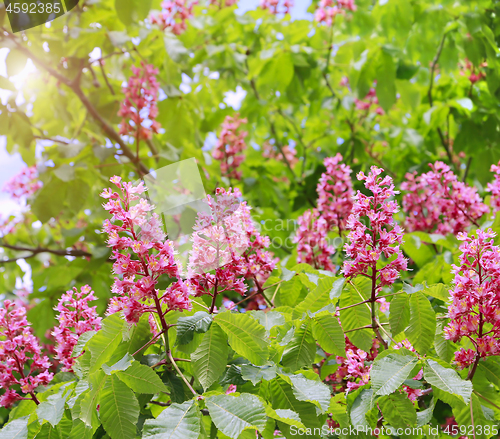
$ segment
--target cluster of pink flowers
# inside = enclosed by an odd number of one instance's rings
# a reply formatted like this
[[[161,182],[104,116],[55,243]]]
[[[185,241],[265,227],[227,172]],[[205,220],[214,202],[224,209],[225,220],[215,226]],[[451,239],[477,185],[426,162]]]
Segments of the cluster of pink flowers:
[[[329,244],[328,239],[329,225],[326,219],[321,216],[317,209],[307,210],[307,211],[297,219],[298,228],[294,241],[297,245],[297,262],[310,264],[317,269],[322,269],[330,271],[337,271],[330,257],[335,254],[335,248]]]
[[[355,99],[355,105],[357,110],[369,112],[372,107],[376,105],[375,111],[377,114],[382,115],[384,114],[384,110],[377,104],[379,104],[378,99],[376,95],[376,90],[371,87],[368,93],[363,99]]]
[[[406,385],[403,385],[402,388],[403,390],[408,396],[411,401],[416,401],[419,396],[423,395],[422,389],[416,389]],[[416,352],[415,348],[411,344],[406,338],[402,342],[395,344],[393,348],[397,350],[404,348],[412,352]],[[418,381],[422,379],[423,375],[423,367],[412,380]]]
[[[33,334],[26,318],[26,309],[22,307],[16,307],[12,302],[5,300],[3,308],[0,308],[0,387],[5,390],[0,399],[0,406],[9,407],[16,401],[23,398],[20,394],[30,395],[31,399],[38,404],[38,399],[33,391],[40,385],[46,385],[53,379],[53,374],[48,371],[51,365],[49,358],[42,354],[39,341]]]
[[[454,281],[454,289],[450,291],[452,301],[448,308],[448,315],[451,321],[444,330],[445,338],[455,342],[459,341],[462,337],[466,337],[473,343],[475,350],[461,348],[455,355],[455,360],[461,368],[465,368],[484,357],[500,354],[500,297],[498,293],[500,289],[500,247],[493,245],[493,239],[496,235],[490,228],[486,231],[478,229],[475,235],[470,236],[466,233],[459,233],[457,238],[463,242],[460,247],[461,254],[459,258],[460,266],[452,265],[455,276]]]
[[[486,76],[485,72],[478,68],[476,71],[476,67],[466,58],[463,63],[459,64],[460,70],[460,75],[467,76],[472,85],[487,77]],[[487,67],[487,62],[483,62],[479,67],[485,68]]]
[[[153,24],[157,24],[163,30],[170,29],[173,34],[179,35],[186,31],[187,27],[187,22],[193,15],[193,7],[198,3],[197,1],[183,0],[168,0],[161,3],[162,11],[157,14],[150,16],[150,19]]]
[[[31,196],[42,187],[42,182],[38,180],[38,172],[36,166],[24,167],[20,172],[5,183],[2,190],[10,194],[11,197],[15,199],[24,199]]]
[[[352,171],[348,165],[342,164],[343,157],[339,152],[336,156],[327,158],[323,161],[328,171],[322,173],[317,187],[318,199],[318,210],[323,218],[326,220],[330,228],[335,227],[339,229],[340,234],[345,227],[347,219],[351,212],[353,205],[352,198],[354,194],[350,175]]]
[[[345,335],[346,349],[346,357],[336,356],[336,360],[339,366],[335,373],[327,377],[326,381],[332,383],[335,392],[342,392],[346,390],[351,391],[369,383],[371,367],[371,364],[378,355],[379,341],[375,338],[369,353],[357,348]]]
[[[221,171],[223,175],[229,178],[241,179],[242,173],[238,169],[244,158],[243,152],[246,148],[245,137],[249,134],[245,131],[239,130],[242,124],[246,124],[248,119],[240,119],[238,113],[234,117],[228,116],[224,120],[219,138],[213,152],[213,157],[221,162]]]
[[[319,23],[324,23],[329,26],[333,24],[335,17],[339,14],[344,14],[348,11],[354,12],[357,8],[355,4],[354,0],[320,0],[318,8],[315,13],[315,20]]]
[[[215,199],[208,194],[206,201],[210,208],[211,213],[199,213],[193,236],[193,248],[189,256],[188,277],[197,295],[220,293],[230,290],[243,294],[248,290],[244,280],[251,279],[257,289],[265,282],[274,268],[277,261],[269,251],[265,250],[270,244],[269,238],[261,235],[252,222],[250,214],[250,208],[245,201],[240,202],[241,192],[237,190],[217,188]],[[215,269],[214,275],[208,272]]]
[[[57,343],[55,351],[57,360],[63,365],[63,371],[72,371],[73,365],[77,357],[72,356],[73,350],[82,334],[91,331],[98,331],[101,327],[101,320],[96,311],[96,307],[89,307],[88,302],[96,300],[94,294],[89,285],[84,285],[79,292],[76,287],[72,290],[67,291],[60,299],[56,308],[59,313],[58,319],[59,325],[55,327],[52,333]]]
[[[416,172],[406,174],[406,181],[401,186],[403,190],[407,191],[403,198],[403,210],[407,215],[406,226],[410,232],[421,231],[445,234],[451,233],[456,234],[463,231],[472,224],[478,225],[477,221],[489,210],[477,193],[477,189],[459,181],[457,176],[451,171],[449,166],[442,162],[438,161],[433,164],[429,164],[432,170],[417,177]]]
[[[494,213],[500,211],[500,162],[496,165],[491,165],[490,171],[494,173],[494,181],[487,184],[486,191],[491,193],[491,199],[490,204]]]
[[[352,182],[350,176],[352,171],[350,167],[340,162],[344,159],[340,153],[335,156],[326,158],[323,162],[327,169],[321,176],[317,186],[318,200],[318,205],[317,209],[308,210],[297,220],[298,228],[294,241],[298,244],[297,249],[298,255],[297,262],[302,263],[307,263],[315,267],[335,272],[335,267],[330,259],[335,252],[335,248],[328,243],[328,232],[337,228],[340,235],[346,226],[346,220],[351,212],[353,204],[352,199],[353,195]]]
[[[273,15],[277,15],[281,13],[288,14],[293,6],[293,0],[284,0],[282,4],[282,10],[280,7],[280,0],[261,0],[260,7],[265,10],[269,10]]]
[[[132,135],[138,140],[143,140],[150,139],[153,133],[158,133],[161,127],[159,123],[155,120],[158,115],[158,111],[157,102],[159,94],[159,84],[156,78],[158,71],[153,65],[147,64],[142,61],[140,67],[132,66],[132,75],[129,79],[127,85],[123,90],[125,97],[122,102],[118,114],[122,119],[120,126],[120,135]]]
[[[229,7],[234,5],[237,4],[237,0],[209,0],[209,3],[210,5],[214,5],[220,8],[225,7]]]
[[[108,314],[122,311],[128,323],[137,323],[142,314],[147,313],[163,314],[171,310],[191,310],[190,284],[180,280],[179,266],[176,260],[173,243],[165,239],[165,235],[161,228],[161,222],[157,214],[147,215],[155,208],[140,196],[146,189],[142,182],[136,187],[127,182],[121,182],[121,178],[115,176],[110,179],[118,188],[119,193],[107,188],[100,196],[109,200],[103,207],[112,214],[112,222],[105,220],[104,229],[109,236],[108,244],[113,250],[112,257],[115,261],[113,265],[113,272],[122,278],[116,278],[111,291],[117,295],[111,299]],[[159,296],[159,291],[155,288],[161,275],[179,279],[168,287],[163,295]],[[162,311],[162,307],[166,307],[166,311]]]
[[[393,216],[399,209],[396,201],[388,199],[398,193],[395,189],[390,176],[379,177],[383,170],[373,165],[367,177],[362,171],[357,176],[358,180],[365,181],[365,187],[372,192],[374,196],[367,196],[358,191],[352,211],[347,223],[347,228],[351,230],[348,236],[349,241],[344,248],[350,260],[344,262],[343,273],[348,278],[352,278],[358,275],[363,275],[371,277],[381,286],[393,284],[398,277],[401,270],[407,270],[408,259],[404,258],[399,246],[402,242],[403,235],[401,227],[394,222]],[[382,268],[377,270],[376,266],[382,255],[388,259],[392,259]],[[369,220],[369,227],[361,222],[362,216]]]
[[[262,156],[266,158],[276,159],[280,161],[284,160],[283,153],[290,166],[292,167],[300,160],[296,157],[297,153],[296,149],[292,149],[287,145],[282,146],[283,154],[278,150],[276,146],[274,146],[268,142],[264,142],[262,150]]]

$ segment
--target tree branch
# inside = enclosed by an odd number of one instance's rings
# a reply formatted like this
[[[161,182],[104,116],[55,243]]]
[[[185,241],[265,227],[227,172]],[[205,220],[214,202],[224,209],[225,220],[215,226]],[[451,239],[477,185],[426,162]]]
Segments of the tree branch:
[[[92,254],[82,250],[74,249],[66,250],[68,249],[59,249],[59,250],[41,247],[32,248],[28,247],[11,245],[6,243],[0,242],[0,246],[11,250],[18,251],[24,251],[32,253],[28,256],[24,257],[21,259],[31,258],[38,254],[43,253],[48,253],[53,254],[59,256],[87,257],[92,257]],[[0,261],[0,263],[12,262],[22,258],[18,258],[19,259],[11,259],[3,261]]]

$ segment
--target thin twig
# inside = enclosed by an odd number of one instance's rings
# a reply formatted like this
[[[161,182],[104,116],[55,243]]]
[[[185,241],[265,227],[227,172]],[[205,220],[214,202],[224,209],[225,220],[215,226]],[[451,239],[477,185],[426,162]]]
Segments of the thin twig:
[[[169,351],[168,355],[170,360],[177,372],[181,377],[187,386],[193,394],[194,396],[195,394],[196,397],[197,393],[193,388],[189,382],[183,374],[177,365],[170,351]]]

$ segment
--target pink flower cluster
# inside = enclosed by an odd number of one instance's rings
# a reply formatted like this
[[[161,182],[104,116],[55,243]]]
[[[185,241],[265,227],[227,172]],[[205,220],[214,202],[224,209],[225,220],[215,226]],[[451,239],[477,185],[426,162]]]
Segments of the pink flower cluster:
[[[345,335],[346,347],[346,357],[336,356],[336,360],[339,366],[335,373],[327,377],[326,381],[332,383],[335,392],[342,392],[346,390],[351,391],[369,383],[371,367],[371,364],[378,355],[379,341],[375,338],[369,353],[357,348]]]
[[[350,175],[352,171],[350,167],[341,163],[343,159],[342,154],[338,154],[334,157],[328,157],[323,161],[327,169],[321,176],[317,186],[318,200],[318,208],[306,211],[297,221],[299,227],[294,240],[298,245],[297,249],[298,255],[297,262],[302,263],[307,263],[319,269],[335,271],[335,267],[331,260],[331,256],[335,253],[335,249],[328,242],[328,232],[337,228],[340,235],[346,224],[346,220],[351,212],[353,192]]]
[[[282,10],[280,7],[280,0],[261,0],[260,7],[265,10],[269,10],[273,15],[284,14],[284,15],[288,14],[293,6],[293,0],[284,0],[282,4]]]
[[[472,224],[478,226],[478,220],[489,210],[477,193],[477,189],[469,186],[463,182],[459,181],[457,176],[451,171],[449,166],[442,162],[438,161],[433,164],[429,164],[432,170],[417,177],[416,172],[406,174],[406,181],[401,186],[403,190],[407,191],[403,198],[403,210],[407,215],[406,226],[410,232],[417,231],[422,231],[446,235],[450,233],[456,234],[464,230]]]
[[[399,247],[403,239],[402,228],[394,222],[393,216],[399,209],[396,201],[389,199],[399,192],[394,191],[393,179],[389,176],[379,177],[383,170],[373,165],[367,177],[362,171],[357,176],[358,180],[365,181],[365,187],[372,192],[374,196],[367,196],[358,191],[352,211],[347,223],[347,227],[350,231],[348,238],[350,242],[346,244],[344,248],[350,260],[344,262],[343,273],[348,278],[352,278],[358,275],[363,275],[371,277],[381,286],[393,284],[398,277],[401,270],[407,270],[407,259],[403,255]],[[390,261],[382,268],[377,271],[377,262],[381,259],[382,255]],[[368,226],[361,222],[361,217],[365,217],[369,224]]]
[[[10,194],[11,197],[15,199],[24,199],[31,196],[42,187],[42,182],[38,180],[38,172],[36,166],[24,167],[20,172],[5,183],[2,190]]]
[[[484,357],[500,354],[500,297],[498,293],[500,289],[500,247],[493,245],[493,239],[496,235],[490,228],[486,231],[478,229],[475,235],[470,236],[466,233],[459,233],[458,239],[463,242],[460,247],[461,254],[459,258],[460,266],[452,265],[455,276],[454,281],[454,289],[450,291],[452,301],[448,308],[448,315],[451,320],[448,326],[444,330],[445,338],[455,342],[459,341],[462,337],[466,337],[471,341],[475,348],[466,350],[462,347],[455,355],[455,360],[461,368],[465,368]]]
[[[329,26],[331,26],[335,19],[336,15],[341,14],[345,14],[347,10],[353,12],[357,10],[354,0],[320,0],[318,8],[315,13],[314,19],[319,23],[324,23]]]
[[[63,371],[72,371],[73,365],[77,357],[72,356],[73,350],[82,334],[91,331],[97,331],[101,329],[101,320],[96,311],[96,307],[89,307],[88,302],[96,300],[94,293],[88,285],[84,285],[79,292],[76,287],[72,290],[67,291],[60,299],[56,308],[59,313],[58,319],[59,325],[55,327],[52,333],[57,343],[55,351],[57,360],[63,365]]]
[[[193,243],[193,249],[190,255],[188,269],[188,276],[198,296],[205,294],[213,295],[213,291],[221,292],[231,290],[243,294],[248,290],[244,280],[251,279],[258,290],[274,269],[277,261],[269,251],[265,250],[270,244],[269,238],[261,235],[252,222],[250,214],[250,208],[246,202],[240,202],[241,193],[238,189],[226,191],[222,188],[217,188],[215,199],[208,195],[206,201],[210,208],[211,214],[205,213],[199,213],[192,239]],[[215,270],[215,274],[208,273],[211,270]]]
[[[307,210],[307,211],[297,219],[298,229],[294,241],[297,245],[297,262],[310,264],[317,269],[322,269],[334,272],[336,269],[330,257],[335,253],[335,249],[328,241],[329,224],[325,218],[321,216],[317,209]]]
[[[375,111],[377,114],[382,115],[384,114],[384,110],[378,105],[379,103],[378,99],[376,95],[376,91],[374,88],[370,88],[369,92],[362,100],[358,99],[355,99],[355,105],[357,110],[369,112],[372,107],[376,105]]]
[[[292,149],[287,145],[282,146],[283,154],[274,146],[268,142],[263,143],[262,153],[263,157],[268,158],[274,159],[280,161],[284,160],[283,153],[290,166],[292,167],[298,162],[298,158],[296,156],[297,152],[296,149]]]
[[[243,152],[246,148],[245,137],[249,134],[245,131],[239,131],[241,125],[247,123],[247,119],[240,119],[238,113],[234,117],[228,116],[224,120],[219,138],[213,152],[213,157],[221,162],[221,171],[223,175],[229,178],[241,179],[241,173],[238,169],[244,158]]]
[[[106,188],[100,196],[110,200],[102,206],[112,214],[112,222],[105,220],[104,229],[108,236],[108,244],[113,250],[112,257],[115,261],[113,265],[113,271],[122,278],[116,278],[111,291],[118,296],[111,299],[108,314],[123,311],[125,318],[130,324],[137,323],[143,313],[163,313],[173,310],[191,310],[190,291],[190,284],[181,280],[178,264],[175,258],[173,243],[165,239],[165,235],[161,229],[161,223],[157,214],[147,215],[155,208],[140,196],[146,189],[141,181],[137,187],[128,182],[121,182],[121,178],[115,176],[110,179],[118,188],[118,193]],[[155,288],[162,275],[179,279],[168,287],[163,295],[159,296],[159,291]],[[161,310],[166,306],[166,311]]]
[[[118,114],[122,119],[120,126],[120,135],[132,135],[137,140],[143,140],[150,139],[153,133],[158,133],[161,127],[159,123],[155,120],[158,115],[157,103],[159,92],[159,84],[156,78],[158,71],[153,65],[147,64],[142,61],[140,67],[132,66],[132,75],[129,79],[127,85],[123,90],[125,97],[122,102]]]
[[[179,35],[186,31],[187,27],[187,20],[193,16],[193,7],[198,3],[197,1],[181,0],[169,0],[161,3],[162,11],[155,15],[151,15],[150,19],[153,24],[157,24],[162,30],[170,29],[173,34]]]
[[[7,299],[4,303],[4,308],[0,308],[0,387],[5,390],[0,399],[0,406],[9,407],[16,401],[22,398],[21,394],[29,395],[38,404],[34,389],[40,385],[46,385],[53,379],[53,374],[48,371],[51,365],[49,358],[42,354],[39,341],[33,334],[26,318],[26,309],[22,307],[17,307]]]
[[[487,184],[486,191],[491,193],[491,199],[490,203],[494,214],[500,210],[500,162],[496,165],[491,165],[490,171],[494,173],[494,181]]]
[[[345,226],[353,206],[352,198],[354,194],[350,175],[353,170],[347,165],[340,162],[344,159],[339,152],[336,156],[325,158],[324,163],[327,169],[321,176],[317,186],[318,200],[318,210],[323,218],[326,220],[330,228],[334,227],[338,228],[340,235]]]
[[[468,59],[465,59],[463,64],[459,64],[460,70],[460,75],[467,76],[472,85],[487,77],[486,76],[485,72],[476,68]],[[485,68],[487,67],[487,62],[484,62],[479,66]]]
[[[237,4],[237,0],[209,0],[209,4],[212,5],[214,5],[220,8],[225,7],[230,7],[236,4]]]

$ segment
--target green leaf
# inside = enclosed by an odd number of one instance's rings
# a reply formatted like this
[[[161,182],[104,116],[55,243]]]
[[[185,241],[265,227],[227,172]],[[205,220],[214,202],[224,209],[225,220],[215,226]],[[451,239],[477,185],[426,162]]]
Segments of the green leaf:
[[[356,398],[351,408],[350,414],[351,422],[354,427],[366,427],[369,425],[366,419],[366,413],[370,410],[371,406],[371,402],[373,393],[372,389],[363,389],[360,393]]]
[[[112,375],[107,378],[105,387],[100,394],[99,401],[100,405],[99,416],[106,431],[112,439],[132,439],[136,438],[136,426],[139,416],[139,404],[132,390],[115,375]]]
[[[191,342],[193,338],[194,333],[204,333],[208,331],[212,323],[213,318],[212,315],[207,313],[203,311],[197,311],[193,316],[187,317],[180,317],[177,322],[177,339],[178,343],[182,345]]]
[[[120,360],[111,366],[109,366],[105,364],[102,365],[102,369],[105,373],[106,375],[110,375],[113,373],[111,372],[119,371],[123,371],[129,368],[134,360],[134,358],[128,353],[126,353],[124,357]]]
[[[405,429],[416,425],[417,420],[417,414],[414,406],[406,394],[400,393],[395,393],[379,399],[377,402],[380,409],[385,419],[392,427]]]
[[[460,426],[465,426],[467,434],[470,430],[471,434],[474,427],[475,429],[475,435],[474,435],[476,439],[485,439],[492,436],[493,432],[491,428],[492,422],[487,419],[484,413],[483,407],[481,404],[481,399],[474,394],[473,394],[470,400],[470,405],[461,404],[454,407],[452,407],[456,422]],[[484,434],[486,426],[490,426],[490,434],[486,435]],[[472,419],[471,416],[471,410],[472,412]]]
[[[24,416],[26,417],[19,418],[12,421],[5,425],[0,432],[0,437],[3,439],[27,439],[28,435],[28,424],[29,416]]]
[[[419,359],[413,356],[391,353],[380,359],[376,359],[372,365],[371,376],[372,389],[375,395],[388,395],[394,392],[408,377],[410,373],[417,363]]]
[[[290,409],[277,409],[275,410],[267,404],[266,408],[266,412],[267,416],[278,421],[280,421],[288,425],[292,425],[299,428],[306,428],[302,422],[298,414]]]
[[[310,366],[316,354],[316,344],[311,330],[312,320],[308,320],[303,323],[299,329],[297,329],[291,341],[286,348],[283,354],[282,363],[285,367],[289,367],[293,372],[305,366]]]
[[[130,26],[133,24],[146,18],[151,7],[152,0],[115,0],[115,7],[116,13],[118,17],[126,26]]]
[[[445,302],[447,302],[450,298],[448,285],[441,283],[437,283],[439,284],[432,285],[427,288],[426,288],[421,292],[441,300]]]
[[[56,393],[58,394],[51,395],[44,401],[39,404],[37,408],[37,414],[39,419],[46,420],[53,426],[56,426],[61,420],[64,414],[66,399],[67,398],[60,393]]]
[[[166,438],[173,439],[196,439],[200,437],[201,417],[197,408],[193,401],[187,401],[182,404],[173,403],[166,409],[160,413],[156,419],[147,419],[144,424],[142,437],[145,439],[162,439]]]
[[[433,398],[430,403],[428,408],[417,413],[417,426],[420,427],[430,422],[433,416],[434,409],[435,405],[434,398]]]
[[[229,351],[229,347],[227,343],[227,336],[218,324],[213,324],[208,332],[206,332],[200,345],[191,355],[191,359],[194,373],[202,385],[205,391],[219,378],[226,368]]]
[[[472,384],[470,381],[462,379],[455,370],[441,366],[438,362],[429,359],[425,361],[424,370],[424,379],[433,386],[453,395],[461,397],[465,404],[469,404],[472,391]]]
[[[102,322],[102,329],[89,341],[88,346],[91,353],[90,372],[91,373],[99,369],[103,364],[109,360],[120,343],[122,339],[122,332],[125,322],[118,313],[117,313],[105,318]]]
[[[182,380],[172,371],[166,370],[162,375],[162,379],[163,383],[167,386],[170,391],[170,397],[173,403],[183,403],[187,399],[186,394]]]
[[[487,358],[484,360],[479,362],[478,365],[479,369],[483,371],[487,377],[490,382],[494,384],[498,387],[500,387],[500,358],[493,356]]]
[[[244,393],[239,396],[225,395],[219,395],[206,398],[206,403],[215,426],[224,434],[229,437],[235,439],[246,429],[256,429],[261,432],[266,426],[266,412],[264,406],[257,396]]]
[[[106,375],[101,371],[98,372],[90,376],[89,380],[92,388],[81,395],[79,416],[86,426],[92,427],[94,430],[100,423],[98,420],[96,407],[100,391],[106,383]]]
[[[377,77],[376,94],[380,104],[386,113],[389,111],[396,101],[396,88],[395,84],[396,74],[396,67],[391,55],[382,50],[380,56],[379,65],[377,71]]]
[[[394,336],[405,330],[409,323],[410,319],[410,296],[405,293],[401,293],[392,299],[390,303],[390,309],[389,320],[391,331]]]
[[[136,361],[135,361],[125,370],[120,370],[116,372],[116,376],[130,388],[135,392],[145,394],[155,394],[167,390],[165,386],[157,374],[150,367],[143,365]]]
[[[405,331],[409,341],[419,354],[425,355],[432,345],[435,336],[436,326],[436,318],[435,313],[427,297],[421,292],[417,292],[410,296],[410,320],[408,328]]]
[[[275,378],[277,374],[277,370],[276,365],[266,365],[262,366],[246,365],[241,365],[241,377],[245,380],[251,381],[253,385],[257,385],[261,380],[269,381]]]
[[[347,331],[359,328],[371,324],[371,314],[369,309],[365,303],[340,311],[340,318],[343,330]],[[349,287],[343,290],[340,301],[340,307],[342,308],[360,303],[367,299],[371,286],[366,278],[355,282],[356,287],[349,285]],[[365,351],[370,351],[373,340],[373,331],[366,329],[349,332],[349,338],[355,346]]]
[[[0,89],[2,89],[16,92],[16,89],[14,85],[10,80],[5,77],[0,75]]]
[[[345,356],[345,337],[342,328],[338,322],[338,318],[326,313],[325,315],[316,315],[314,319],[313,328],[313,334],[316,339],[325,352],[339,356]]]
[[[295,375],[280,375],[284,380],[291,384],[293,393],[297,400],[311,402],[319,408],[321,409],[322,413],[326,412],[330,404],[331,394],[329,387],[322,382],[309,379],[300,374]]]
[[[249,315],[229,312],[224,312],[216,315],[215,320],[226,333],[231,347],[240,355],[246,358],[256,365],[262,365],[266,363],[269,354],[268,341],[265,328]]]
[[[7,73],[8,77],[14,76],[20,73],[26,66],[28,58],[24,53],[19,50],[11,49],[8,54],[5,60],[6,65],[7,69]]]
[[[312,313],[317,311],[323,308],[330,303],[330,292],[332,289],[333,283],[336,278],[330,277],[324,277],[319,279],[317,287],[312,290],[306,297],[294,310],[293,315],[297,318],[301,318],[303,313],[308,311]]]
[[[265,311],[252,311],[251,314],[253,316],[259,321],[259,323],[265,327],[268,332],[275,326],[280,326],[286,323],[285,317],[279,312],[273,311],[263,312]]]

